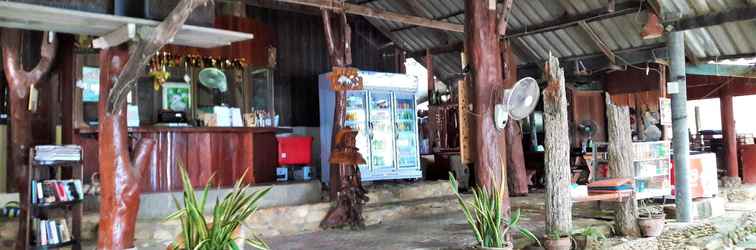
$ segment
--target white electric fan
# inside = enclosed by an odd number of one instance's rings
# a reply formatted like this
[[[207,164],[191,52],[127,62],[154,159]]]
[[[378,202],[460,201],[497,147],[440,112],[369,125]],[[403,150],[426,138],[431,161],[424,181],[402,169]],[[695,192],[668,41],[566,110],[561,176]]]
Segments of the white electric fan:
[[[228,89],[228,85],[226,76],[224,72],[219,69],[215,68],[203,68],[199,73],[199,80],[202,85],[208,88],[213,92],[213,96],[214,102],[219,103],[224,107],[224,94]]]
[[[520,120],[525,118],[533,112],[538,102],[540,94],[540,91],[536,80],[531,77],[526,77],[516,82],[513,88],[504,90],[503,97],[500,102],[495,105],[494,119],[495,125],[498,130],[503,130],[505,127],[509,119]]]

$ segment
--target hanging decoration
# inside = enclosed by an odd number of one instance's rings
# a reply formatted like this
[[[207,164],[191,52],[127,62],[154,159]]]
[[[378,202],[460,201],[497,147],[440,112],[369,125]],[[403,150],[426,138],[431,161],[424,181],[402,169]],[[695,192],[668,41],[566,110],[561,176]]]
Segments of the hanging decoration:
[[[222,70],[244,70],[247,66],[246,60],[243,58],[223,58],[197,55],[193,54],[187,55],[177,55],[164,51],[162,52],[156,52],[156,55],[150,60],[149,67],[149,71],[148,75],[153,78],[153,86],[156,91],[171,77],[171,73],[166,69],[180,66],[184,67],[187,72],[189,67],[199,68],[203,69],[209,67],[218,68]]]

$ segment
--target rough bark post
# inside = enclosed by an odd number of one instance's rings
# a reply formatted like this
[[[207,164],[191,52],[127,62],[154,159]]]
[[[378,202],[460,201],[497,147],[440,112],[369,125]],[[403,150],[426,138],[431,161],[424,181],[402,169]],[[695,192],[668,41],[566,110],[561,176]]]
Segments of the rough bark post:
[[[470,74],[473,88],[471,101],[473,105],[472,133],[475,150],[472,157],[475,163],[476,185],[490,189],[498,185],[500,181],[506,183],[505,171],[503,174],[501,169],[506,169],[506,145],[504,133],[497,130],[493,120],[494,103],[492,98],[496,98],[495,90],[501,90],[503,81],[502,74],[502,64],[497,29],[497,15],[495,5],[491,8],[490,2],[494,0],[483,1],[479,0],[465,0],[465,21],[466,51],[467,61],[470,65]],[[504,211],[509,211],[509,199],[505,198]],[[506,198],[509,190],[501,190]]]
[[[30,87],[38,83],[49,72],[56,53],[57,39],[53,39],[53,43],[48,43],[48,33],[44,33],[40,53],[40,59],[37,65],[29,72],[25,71],[21,59],[21,45],[22,31],[14,29],[2,29],[2,38],[3,64],[9,92],[9,103],[11,115],[10,119],[10,160],[8,166],[9,176],[14,176],[20,197],[26,197],[29,191],[28,177],[29,173],[28,158],[29,149],[32,145],[31,114],[28,110],[29,91]],[[16,245],[16,249],[24,249],[27,238],[25,223],[19,223]],[[24,218],[28,212],[28,208],[25,202],[20,202],[20,218]]]
[[[558,232],[564,234],[570,232],[572,228],[572,201],[569,194],[570,176],[570,168],[569,155],[570,145],[568,134],[568,119],[564,72],[556,57],[550,56],[549,60],[545,67],[545,79],[549,82],[543,92],[544,108],[544,128],[545,132],[544,145],[545,151],[546,199],[545,207],[546,219],[546,233]]]
[[[130,151],[126,120],[125,100],[128,93],[134,89],[138,78],[144,75],[145,67],[152,56],[161,48],[172,39],[195,8],[208,2],[208,0],[182,0],[162,23],[152,32],[141,34],[140,40],[127,51],[121,48],[113,48],[102,50],[100,54],[101,75],[100,84],[100,99],[98,105],[98,115],[100,123],[99,134],[99,171],[101,180],[100,221],[98,231],[98,249],[126,249],[134,246],[134,232],[140,197],[139,181],[141,170],[149,164],[150,159],[149,154],[155,145],[153,140],[139,140]]]
[[[364,229],[364,220],[362,216],[363,205],[367,202],[366,190],[362,186],[359,169],[356,165],[342,164],[330,164],[330,193],[331,201],[335,201],[335,205],[329,211],[320,224],[320,228],[336,228],[348,226],[354,229]],[[330,11],[323,9],[322,13],[326,42],[332,66],[344,67],[352,64],[351,39],[351,30],[345,13],[340,13],[340,26],[336,34],[331,24]],[[335,105],[331,145],[332,157],[338,151],[336,143],[337,134],[342,131],[346,112],[346,91],[335,91]]]
[[[633,148],[631,135],[629,107],[622,107],[612,104],[610,94],[606,94],[608,144],[609,174],[611,178],[633,178],[634,172],[632,163],[633,155]],[[631,197],[617,203],[615,214],[615,221],[617,230],[621,235],[628,236],[640,236],[639,228],[636,220],[637,216],[637,204],[634,198]]]

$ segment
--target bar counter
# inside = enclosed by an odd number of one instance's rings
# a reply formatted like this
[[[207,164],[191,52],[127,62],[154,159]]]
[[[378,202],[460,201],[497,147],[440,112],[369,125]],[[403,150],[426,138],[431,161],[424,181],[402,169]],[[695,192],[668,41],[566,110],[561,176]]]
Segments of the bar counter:
[[[145,138],[154,139],[156,146],[152,153],[151,162],[147,169],[142,170],[142,191],[146,193],[153,192],[164,192],[181,190],[181,181],[179,169],[182,165],[186,168],[191,180],[195,187],[203,187],[211,177],[213,186],[230,187],[237,180],[243,176],[247,184],[271,182],[275,180],[275,168],[277,164],[277,150],[276,133],[292,132],[290,128],[258,127],[135,127],[129,129],[129,135],[135,141]],[[77,130],[79,144],[84,148],[85,174],[98,171],[97,148],[97,128],[83,128]]]

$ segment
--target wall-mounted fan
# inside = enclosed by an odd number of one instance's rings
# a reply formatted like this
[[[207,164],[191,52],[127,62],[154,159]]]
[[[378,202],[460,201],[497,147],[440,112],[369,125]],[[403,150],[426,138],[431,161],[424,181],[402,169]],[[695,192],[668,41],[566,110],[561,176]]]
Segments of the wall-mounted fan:
[[[227,91],[227,79],[225,73],[220,70],[216,68],[205,68],[199,72],[199,80],[202,85],[210,89],[216,89],[222,93]]]
[[[224,103],[223,93],[225,93],[228,89],[227,80],[226,76],[224,72],[216,68],[203,68],[199,73],[199,80],[202,85],[214,91],[213,92],[214,102],[222,104]]]
[[[527,77],[518,81],[513,88],[504,90],[504,93],[501,102],[495,105],[494,120],[497,129],[501,130],[504,129],[509,119],[520,120],[525,118],[533,112],[538,102],[540,94],[540,91],[536,80],[531,77]]]

